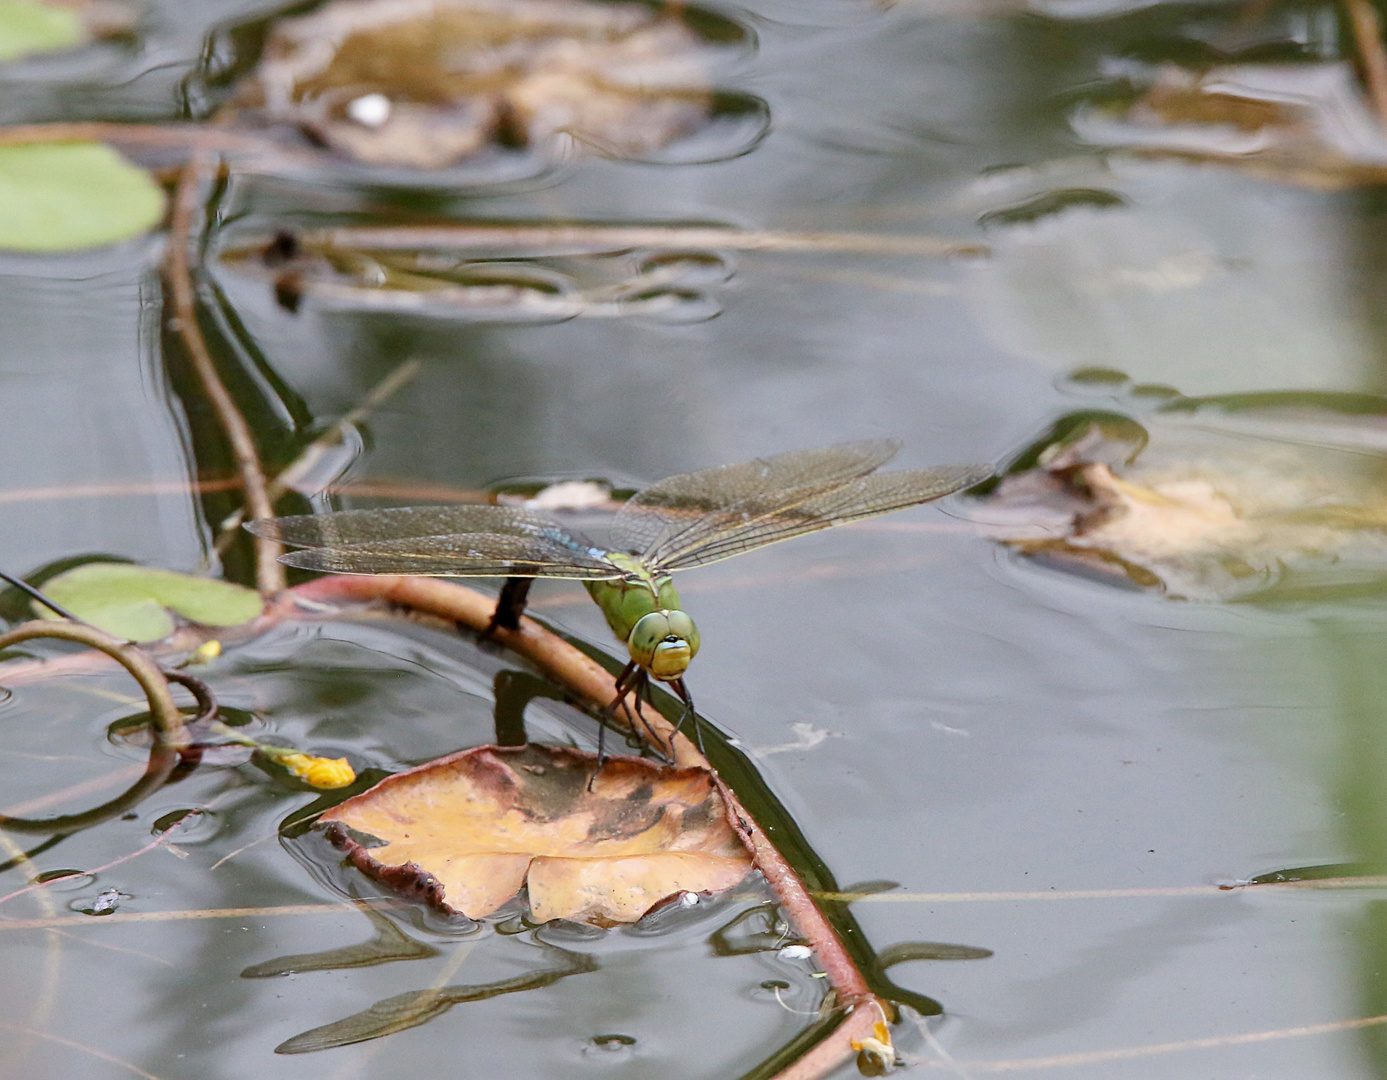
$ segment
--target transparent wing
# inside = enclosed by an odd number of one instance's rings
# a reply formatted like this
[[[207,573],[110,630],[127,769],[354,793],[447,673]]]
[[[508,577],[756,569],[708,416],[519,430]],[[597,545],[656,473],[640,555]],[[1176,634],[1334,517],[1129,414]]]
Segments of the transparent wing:
[[[755,506],[772,503],[787,492],[810,485],[833,486],[870,473],[893,458],[901,445],[897,439],[864,441],[786,453],[762,459],[669,477],[636,494],[618,513],[612,525],[613,547],[654,560],[673,550],[682,550],[741,522],[745,510],[756,514]]]
[[[428,576],[509,576],[608,579],[620,577],[622,573],[605,560],[605,552],[548,516],[518,508],[483,505],[365,510],[265,519],[246,524],[252,533],[305,549],[280,557],[286,564],[307,569],[354,574],[410,574]]]
[[[493,577],[550,577],[591,580],[620,578],[621,572],[606,562],[576,558],[567,546],[544,538],[482,533],[466,533],[399,540],[386,540],[334,547],[307,548],[280,556],[283,563],[305,569],[347,574],[403,574],[419,576]]]
[[[981,482],[993,474],[990,466],[960,465],[862,476],[835,484],[807,485],[743,504],[745,517],[711,532],[704,532],[677,545],[665,544],[648,559],[652,566],[671,571],[707,564],[806,533],[926,503]]]

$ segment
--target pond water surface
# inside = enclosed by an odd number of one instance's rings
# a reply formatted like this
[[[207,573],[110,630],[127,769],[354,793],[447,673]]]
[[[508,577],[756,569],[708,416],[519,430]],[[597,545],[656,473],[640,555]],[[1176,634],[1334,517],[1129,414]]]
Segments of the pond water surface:
[[[210,193],[203,327],[270,463],[279,465],[407,359],[420,373],[360,426],[330,502],[344,508],[460,498],[507,477],[593,477],[632,487],[678,472],[852,438],[901,437],[901,467],[979,460],[1007,466],[1060,418],[1089,409],[1144,419],[1171,400],[1285,392],[1242,443],[1332,446],[1376,467],[1387,408],[1387,205],[1379,195],[1387,138],[1358,84],[1349,20],[1335,3],[752,0],[704,5],[741,31],[715,51],[711,80],[742,109],[694,147],[642,160],[586,154],[416,175],[320,157],[239,165]],[[739,742],[838,885],[886,879],[900,886],[851,907],[873,949],[926,940],[991,950],[990,958],[899,964],[890,978],[944,1012],[896,1039],[921,1074],[1309,1079],[1387,1077],[1387,909],[1382,888],[1211,890],[1288,868],[1351,864],[1344,877],[1387,867],[1386,561],[1323,584],[1200,601],[1019,553],[988,538],[987,513],[957,498],[699,569],[679,585],[704,641],[689,682],[708,721]],[[144,847],[165,814],[206,808],[172,847],[5,902],[1,920],[0,1075],[184,1078],[430,1076],[738,1077],[751,1073],[812,1022],[823,993],[813,961],[784,951],[759,884],[621,930],[525,927],[516,908],[477,929],[406,908],[388,917],[429,955],[360,967],[352,954],[271,976],[277,958],[344,949],[383,932],[341,895],[377,892],[279,830],[316,797],[247,765],[203,767],[114,820],[32,855],[37,870],[91,870]],[[164,318],[159,235],[87,254],[0,257],[0,558],[11,573],[94,552],[197,573],[236,492],[194,493],[189,480],[230,477],[230,458]],[[524,665],[451,633],[382,618],[285,626],[227,652],[205,672],[221,700],[285,742],[392,771],[492,739],[494,677]],[[840,245],[493,244],[482,270],[544,304],[395,304],[359,284],[276,299],[275,274],[241,252],[279,230],[436,221],[673,226],[856,237]],[[151,122],[207,115],[250,63],[269,4],[151,0],[133,41],[0,68],[0,117],[11,123],[93,118]],[[107,730],[142,707],[115,675],[20,685],[0,704],[0,803],[13,808],[101,777],[142,755]],[[285,1041],[412,990],[487,983],[560,966],[578,952],[597,964],[536,989],[461,1003],[396,1035],[305,1054],[274,1054]],[[1266,125],[1150,96],[1184,72],[1211,73],[1222,93],[1286,110]],[[575,584],[539,584],[533,613],[616,656],[599,613]],[[593,746],[592,723],[541,697],[526,712],[531,734]],[[53,931],[31,922],[87,908],[109,889],[144,920]],[[212,566],[249,583],[248,545]],[[7,863],[0,894],[25,886],[31,868]],[[718,935],[748,934],[767,919],[753,946],[718,949]],[[1334,440],[1304,425],[1326,417],[1352,433]],[[972,253],[924,255],[928,238]],[[877,240],[922,238],[910,252]]]

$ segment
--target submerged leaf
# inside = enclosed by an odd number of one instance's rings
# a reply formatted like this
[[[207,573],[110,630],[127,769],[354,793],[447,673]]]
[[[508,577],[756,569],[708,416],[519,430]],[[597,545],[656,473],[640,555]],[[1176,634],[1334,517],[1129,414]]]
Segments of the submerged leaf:
[[[568,976],[597,970],[597,961],[588,955],[554,948],[566,962],[563,967],[484,984],[451,986],[403,993],[378,1002],[361,1012],[290,1038],[275,1048],[275,1053],[288,1054],[315,1052],[378,1038],[424,1024],[457,1004],[487,999],[509,993],[541,988]]]
[[[298,125],[328,145],[363,162],[429,169],[449,165],[493,146],[540,145],[561,132],[625,155],[656,150],[706,124],[714,107],[704,56],[707,46],[680,17],[635,3],[598,4],[582,0],[337,0],[311,14],[279,22],[272,31],[256,78],[242,93],[241,104],[259,108],[268,121]]]
[[[877,952],[877,961],[880,968],[886,969],[899,963],[918,960],[951,961],[987,959],[994,955],[993,951],[986,948],[938,942],[904,942],[889,946]]]
[[[125,161],[111,147],[92,143],[0,145],[0,248],[32,252],[76,250],[110,244],[136,237],[160,223],[164,212],[164,194],[149,174]]]
[[[175,628],[172,611],[202,625],[233,626],[250,621],[261,613],[262,602],[257,592],[235,584],[131,564],[88,563],[46,581],[44,590],[52,599],[86,621],[110,633],[134,641],[156,641],[168,636]],[[36,603],[33,609],[41,617],[52,619],[59,617]]]
[[[602,923],[634,922],[663,899],[685,892],[717,892],[737,885],[751,868],[750,858],[726,821],[726,809],[703,769],[665,769],[636,758],[611,758],[597,771],[595,756],[572,750],[531,745],[511,748],[482,746],[395,775],[322,815],[332,841],[345,849],[360,870],[388,884],[412,891],[445,910],[477,919],[498,909],[527,884],[533,917],[538,921],[564,918]],[[373,836],[380,846],[366,846],[351,834]]]
[[[406,934],[390,919],[362,904],[359,908],[377,928],[377,936],[366,942],[320,952],[282,956],[247,967],[240,973],[243,978],[275,977],[310,971],[338,970],[365,967],[406,960],[427,959],[438,955],[438,949],[417,941]]]

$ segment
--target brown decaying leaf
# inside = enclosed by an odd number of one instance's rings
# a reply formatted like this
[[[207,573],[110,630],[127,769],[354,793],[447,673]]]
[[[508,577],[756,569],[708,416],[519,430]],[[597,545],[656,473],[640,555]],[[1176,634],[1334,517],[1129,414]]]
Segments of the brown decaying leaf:
[[[1207,428],[1150,418],[1152,445],[1131,463],[1120,460],[1132,447],[1095,424],[1072,442],[1050,446],[1036,468],[1006,476],[997,491],[980,503],[979,518],[992,536],[1025,553],[1194,601],[1221,601],[1256,593],[1290,577],[1299,585],[1316,586],[1381,579],[1387,572],[1387,501],[1381,492],[1387,457],[1352,445],[1339,450],[1311,441],[1328,437],[1320,429],[1283,422],[1270,429],[1271,437],[1259,439],[1233,428],[1220,433],[1209,419]],[[1357,423],[1364,433],[1372,430],[1372,417]]]
[[[1076,130],[1087,140],[1144,154],[1219,161],[1259,175],[1319,190],[1381,183],[1387,172],[1387,140],[1380,121],[1365,102],[1352,67],[1345,63],[1313,64],[1247,64],[1196,71],[1169,64],[1133,75],[1134,81],[1145,83],[1142,94],[1122,113],[1082,109],[1075,117]]]
[[[458,162],[494,144],[533,145],[565,132],[618,153],[639,154],[658,149],[704,125],[713,107],[702,42],[681,19],[635,3],[600,4],[579,0],[339,0],[309,15],[281,21],[270,35],[260,69],[239,97],[242,105],[261,108],[269,121],[297,124],[334,148],[367,163],[434,169]]]
[[[726,808],[704,769],[667,769],[633,757],[611,758],[597,771],[595,755],[573,750],[532,745],[512,748],[480,746],[395,775],[323,814],[329,836],[366,874],[448,911],[479,918],[497,910],[527,884],[532,915],[538,921],[565,918],[604,924],[634,922],[663,899],[685,892],[718,892],[738,884],[751,868],[751,858],[726,821]],[[360,833],[383,842],[380,846],[364,846]]]

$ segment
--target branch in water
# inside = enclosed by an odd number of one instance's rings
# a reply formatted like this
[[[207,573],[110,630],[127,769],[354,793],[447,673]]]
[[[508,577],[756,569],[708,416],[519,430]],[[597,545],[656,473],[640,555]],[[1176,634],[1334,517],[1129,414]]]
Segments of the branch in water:
[[[982,256],[990,254],[990,246],[979,242],[916,235],[748,230],[716,226],[565,224],[502,224],[479,221],[474,223],[406,226],[347,226],[304,232],[296,237],[304,247],[356,251],[379,251],[433,249],[561,249],[567,251],[600,251],[635,248],[661,250],[713,249],[786,253],[831,253],[910,257]],[[226,250],[235,251],[264,248],[268,237],[247,237]]]
[[[246,495],[246,507],[252,520],[273,517],[273,509],[255,440],[248,424],[222,380],[200,330],[189,253],[193,218],[201,177],[207,162],[202,153],[195,153],[182,170],[175,191],[165,269],[177,328],[197,375],[227,437]],[[262,595],[274,595],[286,586],[283,566],[276,561],[282,549],[275,541],[257,537],[254,541],[257,586]]]

